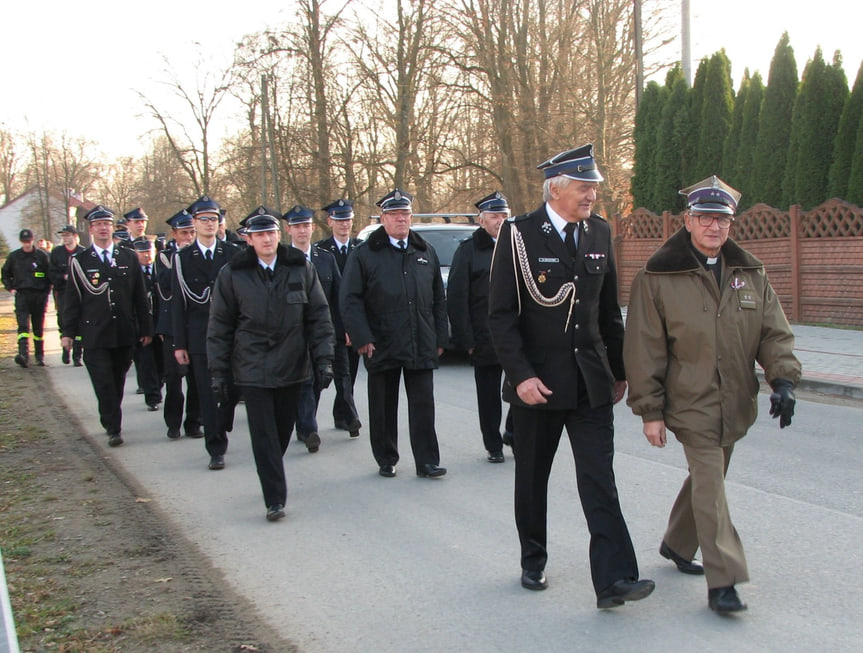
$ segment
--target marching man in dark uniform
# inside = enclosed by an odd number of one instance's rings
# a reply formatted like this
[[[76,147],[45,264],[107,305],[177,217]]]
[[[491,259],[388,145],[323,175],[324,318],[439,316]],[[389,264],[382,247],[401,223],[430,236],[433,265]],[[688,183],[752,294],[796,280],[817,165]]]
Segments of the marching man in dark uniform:
[[[112,239],[114,213],[97,205],[84,217],[88,221],[92,245],[70,259],[67,288],[63,303],[63,318],[64,330],[61,341],[64,349],[71,349],[76,338],[81,337],[83,348],[83,358],[97,398],[100,420],[109,437],[109,445],[113,447],[124,443],[121,436],[122,416],[121,408],[126,374],[131,364],[136,340],[143,345],[149,344],[153,330],[142,270],[134,251],[114,245]]]
[[[566,427],[574,456],[578,491],[590,534],[590,565],[598,608],[610,608],[648,596],[655,588],[652,580],[639,580],[635,553],[620,506],[613,471],[613,404],[623,398],[626,386],[622,355],[623,331],[610,229],[603,218],[591,212],[598,182],[603,180],[594,161],[591,144],[559,154],[538,166],[544,173],[544,205],[529,214],[510,219],[501,228],[492,263],[489,309],[492,340],[506,375],[503,396],[511,405],[514,426],[515,488],[515,517],[521,545],[522,586],[535,591],[548,587],[544,571],[547,562],[546,525],[548,479],[562,431]]]
[[[509,215],[509,207],[506,197],[497,191],[477,202],[479,227],[471,237],[461,243],[454,254],[448,278],[447,303],[454,345],[468,352],[474,372],[480,428],[488,461],[492,463],[504,463],[503,443],[512,444],[512,427],[511,412],[507,416],[505,428],[506,441],[501,434],[501,386],[502,370],[493,347],[488,325],[489,276],[493,251],[501,225]]]
[[[337,329],[335,348],[334,373],[334,382],[336,393],[332,409],[335,428],[349,431],[351,437],[357,437],[362,426],[354,400],[354,386],[358,370],[359,356]],[[321,209],[328,213],[327,222],[332,232],[332,236],[314,243],[317,248],[330,252],[335,258],[340,275],[344,275],[345,266],[349,255],[362,241],[351,236],[354,217],[353,203],[346,199],[338,199]]]
[[[172,280],[172,323],[175,357],[178,364],[190,366],[197,386],[201,415],[204,425],[206,450],[210,456],[209,470],[224,470],[228,442],[227,433],[232,427],[236,396],[232,389],[227,401],[217,401],[212,389],[210,375],[208,370],[206,341],[212,288],[220,269],[239,251],[235,245],[218,240],[216,236],[221,213],[219,204],[207,196],[203,196],[187,209],[193,217],[197,235],[195,242],[177,253],[173,259],[174,274]]]
[[[311,237],[313,226],[313,210],[297,204],[283,216],[288,223],[288,231],[291,238],[291,247],[300,251],[314,266],[323,291],[328,303],[335,333],[338,334],[334,340],[344,340],[344,331],[339,313],[338,296],[341,276],[334,257],[329,252],[321,250],[311,244]],[[300,396],[296,425],[298,440],[304,443],[311,454],[318,451],[321,443],[316,416],[321,393],[324,388],[318,379],[313,377],[303,385]]]
[[[220,272],[214,289],[207,341],[207,349],[212,382],[220,395],[227,394],[229,377],[243,391],[253,452],[267,511],[266,520],[276,521],[284,517],[287,489],[283,460],[293,428],[301,386],[314,375],[324,387],[332,380],[332,348],[333,332],[329,309],[314,267],[299,250],[280,245],[279,214],[262,206],[251,213],[242,223],[249,237],[250,246],[231,260]]]
[[[125,221],[126,230],[128,231],[130,239],[133,245],[139,239],[145,236],[148,222],[148,215],[139,206],[122,215]]]
[[[13,358],[20,367],[27,367],[29,358],[29,340],[31,333],[34,341],[35,358],[39,366],[44,366],[44,347],[43,332],[46,307],[51,285],[49,274],[50,263],[48,254],[35,246],[33,234],[30,229],[24,229],[18,234],[22,247],[11,252],[2,267],[2,284],[15,297],[15,310],[18,326],[18,354]]]
[[[194,242],[195,232],[192,216],[184,209],[167,220],[172,230],[173,237],[156,257],[156,287],[159,309],[156,318],[155,332],[162,341],[162,362],[165,386],[163,413],[169,439],[175,440],[181,437],[181,426],[183,426],[187,437],[203,437],[197,389],[189,366],[180,366],[175,359],[171,303],[172,295],[173,258],[179,250]],[[184,376],[186,380],[186,395],[183,394],[183,380]],[[186,416],[183,420],[184,406]]]
[[[381,210],[381,226],[349,256],[340,292],[342,318],[351,341],[364,360],[368,376],[369,428],[371,446],[381,477],[395,477],[398,459],[398,407],[400,379],[403,374],[409,409],[410,439],[417,475],[426,479],[444,476],[447,470],[439,466],[440,458],[437,435],[435,431],[434,381],[433,374],[448,338],[446,307],[439,260],[433,248],[411,229],[412,196],[397,188],[377,202]]]
[[[138,386],[143,392],[148,411],[157,412],[162,399],[162,340],[155,337],[148,345],[136,344],[133,358]],[[154,266],[155,250],[155,244],[145,236],[141,236],[133,242],[133,248],[138,258],[144,277],[148,301],[154,318],[159,315],[160,310],[158,293],[156,289],[156,275]]]
[[[59,333],[63,334],[62,313],[62,303],[67,285],[69,260],[75,254],[85,249],[80,244],[78,231],[74,225],[66,225],[58,233],[63,243],[51,249],[49,274],[51,281]],[[82,353],[81,342],[78,338],[73,343],[71,359],[76,367],[80,367]],[[65,364],[70,364],[70,352],[62,348],[61,361]]]

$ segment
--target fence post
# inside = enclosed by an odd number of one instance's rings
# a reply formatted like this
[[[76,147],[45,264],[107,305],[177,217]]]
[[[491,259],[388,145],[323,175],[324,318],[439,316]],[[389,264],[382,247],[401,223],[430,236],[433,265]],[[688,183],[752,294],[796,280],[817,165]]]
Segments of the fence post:
[[[791,320],[795,322],[800,322],[802,318],[801,312],[800,265],[800,251],[801,205],[794,205],[789,208],[790,230],[790,244],[789,251],[790,255],[791,285]]]

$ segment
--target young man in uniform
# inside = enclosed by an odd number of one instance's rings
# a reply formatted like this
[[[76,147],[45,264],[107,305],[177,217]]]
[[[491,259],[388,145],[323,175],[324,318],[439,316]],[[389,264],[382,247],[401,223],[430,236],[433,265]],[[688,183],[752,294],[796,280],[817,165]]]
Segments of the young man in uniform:
[[[36,363],[40,366],[44,366],[44,342],[43,338],[44,318],[51,285],[49,274],[50,263],[48,254],[35,246],[33,234],[30,229],[22,229],[19,234],[21,248],[11,251],[2,268],[2,284],[15,297],[15,311],[18,324],[18,352],[14,359],[19,366],[27,368],[29,359],[29,339],[32,333]]]

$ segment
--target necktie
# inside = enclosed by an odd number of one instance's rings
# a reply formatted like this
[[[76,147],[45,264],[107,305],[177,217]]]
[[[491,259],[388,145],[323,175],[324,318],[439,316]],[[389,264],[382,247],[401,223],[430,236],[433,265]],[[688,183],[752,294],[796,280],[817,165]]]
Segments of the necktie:
[[[212,253],[212,251],[208,249],[206,252],[205,257],[207,262],[211,262],[213,258]]]
[[[577,248],[574,236],[574,232],[577,227],[577,223],[567,223],[564,229],[566,233],[564,243],[572,258],[576,257]]]
[[[272,281],[274,278],[274,270],[271,268],[267,267],[266,269],[269,280]]]
[[[347,254],[347,247],[346,245],[342,245],[340,249],[340,252],[342,256],[346,256]]]
[[[404,240],[399,240],[398,242],[398,246],[400,250],[404,251],[406,248],[406,244]]]
[[[144,268],[145,275],[146,279],[150,280],[151,274],[151,269],[150,265],[146,265]]]
[[[108,250],[104,249],[102,253],[102,257],[103,261],[106,265],[110,265],[109,255],[108,254]]]

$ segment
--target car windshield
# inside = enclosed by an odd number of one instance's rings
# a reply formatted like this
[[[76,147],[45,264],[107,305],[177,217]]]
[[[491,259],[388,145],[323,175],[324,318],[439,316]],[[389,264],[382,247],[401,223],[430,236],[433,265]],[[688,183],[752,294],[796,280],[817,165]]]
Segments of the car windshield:
[[[463,229],[456,229],[450,228],[439,230],[425,229],[416,231],[422,238],[431,244],[438,256],[441,266],[451,266],[454,254],[459,244],[471,236],[475,228],[471,226],[467,226]]]

